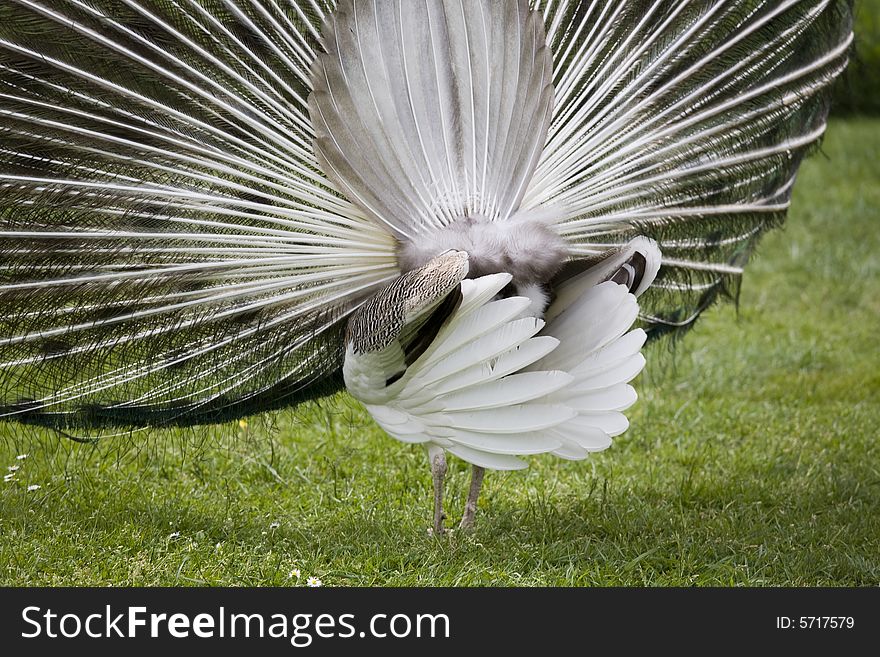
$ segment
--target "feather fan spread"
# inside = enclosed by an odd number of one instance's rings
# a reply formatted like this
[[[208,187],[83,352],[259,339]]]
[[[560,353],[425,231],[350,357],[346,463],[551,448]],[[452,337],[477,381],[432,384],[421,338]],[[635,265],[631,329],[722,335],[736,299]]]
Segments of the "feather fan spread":
[[[835,0],[640,1],[540,0],[532,2],[329,0],[5,0],[0,12],[0,416],[75,432],[138,425],[187,425],[217,422],[298,403],[342,387],[349,320],[405,272],[418,272],[447,251],[468,253],[470,281],[454,282],[462,298],[443,307],[445,323],[417,320],[445,339],[477,311],[474,294],[495,310],[524,312],[528,345],[564,291],[629,299],[624,323],[595,329],[618,340],[635,318],[633,288],[595,279],[587,287],[569,284],[641,235],[659,246],[663,262],[650,289],[639,291],[639,331],[634,341],[684,331],[719,297],[735,295],[742,270],[761,234],[782,222],[799,165],[824,132],[831,83],[846,65],[852,40],[849,4]],[[541,390],[566,410],[550,433],[532,416],[540,451],[588,449],[607,440],[587,430],[562,389],[578,372],[558,370],[592,354],[586,347],[570,361],[545,366]],[[462,440],[451,444],[445,419],[417,404],[412,372],[390,383],[441,428],[436,439],[466,459],[488,445],[474,414],[465,422],[455,406]],[[421,365],[431,365],[431,345],[422,339]],[[433,347],[456,355],[461,346],[439,340]],[[496,465],[509,441],[494,439]],[[391,411],[376,418],[394,434]],[[513,378],[503,399],[519,400]],[[400,399],[382,389],[386,406]]]

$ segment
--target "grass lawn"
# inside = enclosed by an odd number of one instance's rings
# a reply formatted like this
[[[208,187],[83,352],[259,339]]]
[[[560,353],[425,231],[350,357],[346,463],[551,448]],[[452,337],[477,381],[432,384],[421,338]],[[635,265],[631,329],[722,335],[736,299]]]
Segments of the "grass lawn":
[[[670,358],[662,347],[648,352],[649,368],[639,381],[640,401],[631,411],[632,427],[609,449],[580,464],[536,457],[526,472],[487,474],[475,533],[430,538],[430,476],[424,452],[386,437],[346,395],[274,417],[192,435],[169,432],[89,446],[0,424],[0,467],[20,465],[13,481],[0,484],[0,585],[302,585],[311,574],[332,585],[880,585],[880,186],[877,181],[880,120],[832,122],[823,150],[804,165],[786,229],[768,235],[744,282],[739,313],[730,305],[713,309]],[[446,502],[454,519],[460,515],[469,473],[465,463],[452,460]],[[302,579],[288,577],[293,567],[301,569]]]

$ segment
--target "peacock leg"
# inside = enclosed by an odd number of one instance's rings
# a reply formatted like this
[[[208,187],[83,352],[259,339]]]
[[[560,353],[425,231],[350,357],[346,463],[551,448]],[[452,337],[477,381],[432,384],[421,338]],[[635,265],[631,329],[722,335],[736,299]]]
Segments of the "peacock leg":
[[[473,529],[475,516],[477,508],[477,504],[485,471],[482,467],[474,465],[472,468],[472,477],[464,512],[460,525],[460,529],[465,530]]]
[[[446,516],[443,510],[443,500],[444,480],[447,470],[447,466],[445,456],[445,451],[441,448],[433,447],[429,449],[429,457],[431,461],[431,466],[433,478],[434,492],[434,511],[433,530],[435,535],[446,533],[442,523]]]

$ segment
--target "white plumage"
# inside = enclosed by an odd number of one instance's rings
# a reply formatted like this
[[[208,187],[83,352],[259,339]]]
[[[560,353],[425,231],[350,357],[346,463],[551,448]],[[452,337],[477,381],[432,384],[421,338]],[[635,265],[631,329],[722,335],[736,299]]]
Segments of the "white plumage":
[[[831,83],[845,66],[852,41],[850,7],[846,0],[608,0],[290,0],[179,0],[7,0],[0,5],[0,349],[0,418],[49,427],[69,436],[127,431],[132,427],[208,424],[290,406],[348,386],[391,435],[429,448],[438,503],[446,450],[477,465],[463,524],[472,523],[483,467],[515,468],[527,454],[549,452],[571,460],[606,447],[627,425],[623,412],[636,398],[628,382],[641,370],[644,338],[685,332],[713,301],[734,294],[756,240],[784,218],[800,162],[824,133]],[[435,529],[442,529],[442,512],[435,503]]]

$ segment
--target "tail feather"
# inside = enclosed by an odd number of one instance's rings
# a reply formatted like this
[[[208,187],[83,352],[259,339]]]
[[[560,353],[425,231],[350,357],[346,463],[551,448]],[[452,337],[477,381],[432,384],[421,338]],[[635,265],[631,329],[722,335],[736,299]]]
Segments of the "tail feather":
[[[309,71],[317,45],[318,26],[332,6],[319,2],[302,3],[289,13],[273,3],[223,4],[134,2],[54,3],[20,0],[0,7],[0,290],[0,388],[0,416],[70,429],[112,425],[210,422],[311,397],[339,387],[341,328],[350,310],[397,274],[391,237],[338,194],[321,172],[311,150],[313,131],[308,117]]]
[[[816,145],[825,128],[831,83],[845,66],[852,42],[850,3],[833,0],[722,2],[626,2],[592,3],[585,0],[550,0],[538,3],[549,23],[547,37],[555,56],[556,108],[546,147],[524,201],[524,208],[551,206],[559,210],[558,230],[580,257],[595,257],[642,234],[657,240],[664,255],[663,269],[651,290],[641,301],[643,319],[652,334],[684,330],[720,295],[735,292],[746,261],[762,233],[781,222],[788,207],[795,175],[805,154]]]
[[[325,171],[353,201],[402,240],[411,242],[465,217],[479,216],[486,221],[504,221],[517,211],[544,144],[552,108],[551,63],[540,15],[529,11],[526,0],[487,3],[477,0],[427,2],[358,2],[343,0],[324,26],[324,49],[314,64],[311,109],[317,135],[316,148]]]

